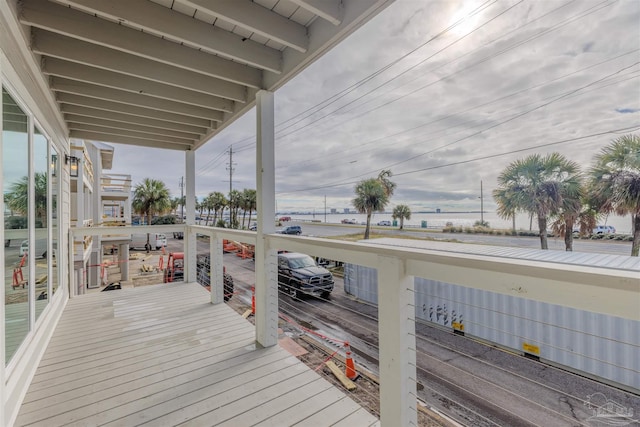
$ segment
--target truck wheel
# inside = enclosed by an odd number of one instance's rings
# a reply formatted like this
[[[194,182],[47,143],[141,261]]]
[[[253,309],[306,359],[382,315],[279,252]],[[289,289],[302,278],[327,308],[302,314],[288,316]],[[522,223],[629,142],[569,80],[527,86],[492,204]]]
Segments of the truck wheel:
[[[327,299],[327,301],[330,297],[330,291],[323,291],[321,295],[322,299]]]
[[[298,289],[295,285],[294,283],[290,283],[289,286],[289,293],[292,298],[297,300],[298,299],[300,298],[300,293]]]

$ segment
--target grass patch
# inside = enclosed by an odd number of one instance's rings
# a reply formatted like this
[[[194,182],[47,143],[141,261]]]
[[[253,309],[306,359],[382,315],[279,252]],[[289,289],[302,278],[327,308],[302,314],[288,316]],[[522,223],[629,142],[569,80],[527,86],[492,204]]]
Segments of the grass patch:
[[[456,239],[447,239],[428,237],[418,237],[406,235],[394,235],[375,233],[370,233],[370,239],[385,238],[403,239],[410,240],[418,240],[435,241],[444,242],[463,243]],[[363,232],[359,233],[334,236],[325,236],[322,238],[337,240],[356,242],[363,240],[364,236]]]

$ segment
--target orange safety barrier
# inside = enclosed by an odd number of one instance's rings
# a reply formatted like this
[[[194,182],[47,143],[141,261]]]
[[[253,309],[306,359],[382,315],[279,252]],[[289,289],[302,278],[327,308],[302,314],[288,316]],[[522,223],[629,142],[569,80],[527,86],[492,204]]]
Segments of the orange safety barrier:
[[[237,245],[233,242],[226,240],[224,240],[223,243],[223,252],[236,252],[239,250],[238,249]]]
[[[356,370],[354,362],[351,355],[351,351],[349,343],[345,341],[345,348],[346,358],[345,356],[346,362],[345,375],[352,381],[357,379],[359,375]]]
[[[158,266],[159,270],[163,270],[164,266],[164,258],[162,253],[159,258],[159,261]],[[164,251],[164,246],[163,248],[163,253]]]
[[[13,271],[13,279],[12,288],[14,289],[21,286],[22,286],[23,290],[27,284],[28,284],[26,280],[25,281],[23,277],[22,268],[20,267],[15,267]]]

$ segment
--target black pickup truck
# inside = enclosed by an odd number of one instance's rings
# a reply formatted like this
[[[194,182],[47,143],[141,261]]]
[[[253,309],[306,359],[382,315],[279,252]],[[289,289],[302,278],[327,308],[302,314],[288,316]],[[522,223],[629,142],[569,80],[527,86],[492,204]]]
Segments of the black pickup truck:
[[[280,253],[278,256],[278,285],[279,289],[289,293],[294,298],[298,298],[303,294],[318,296],[327,299],[334,288],[334,280],[331,272],[324,268],[318,266],[313,259],[308,255],[300,253]]]

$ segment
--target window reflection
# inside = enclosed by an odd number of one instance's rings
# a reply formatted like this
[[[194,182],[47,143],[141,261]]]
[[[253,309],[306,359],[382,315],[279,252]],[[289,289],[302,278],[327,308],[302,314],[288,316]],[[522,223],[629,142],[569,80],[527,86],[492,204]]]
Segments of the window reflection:
[[[49,300],[49,292],[48,287],[49,275],[49,267],[48,262],[51,258],[51,248],[49,244],[48,225],[49,227],[49,210],[48,197],[49,169],[48,140],[37,127],[34,130],[33,146],[34,154],[34,169],[35,235],[36,239],[35,243],[32,247],[36,258],[34,282],[35,288],[35,308],[36,320],[43,311]]]
[[[3,108],[2,112],[3,118],[2,143],[3,157],[2,171],[3,175],[3,191],[5,207],[4,211],[5,245],[4,255],[5,275],[5,363],[9,362],[29,331],[29,294],[28,289],[29,261],[26,255],[29,249],[28,240],[28,218],[29,204],[28,191],[29,187],[28,176],[28,117],[4,88],[2,92]]]
[[[58,264],[59,260],[58,256],[59,252],[59,229],[58,225],[59,211],[58,195],[59,193],[59,172],[60,168],[59,155],[55,149],[51,147],[50,169],[49,173],[50,179],[50,201],[49,208],[51,212],[50,220],[51,236],[51,257],[49,257],[49,263],[51,268],[50,289],[50,295],[53,295],[57,290],[59,281]]]

